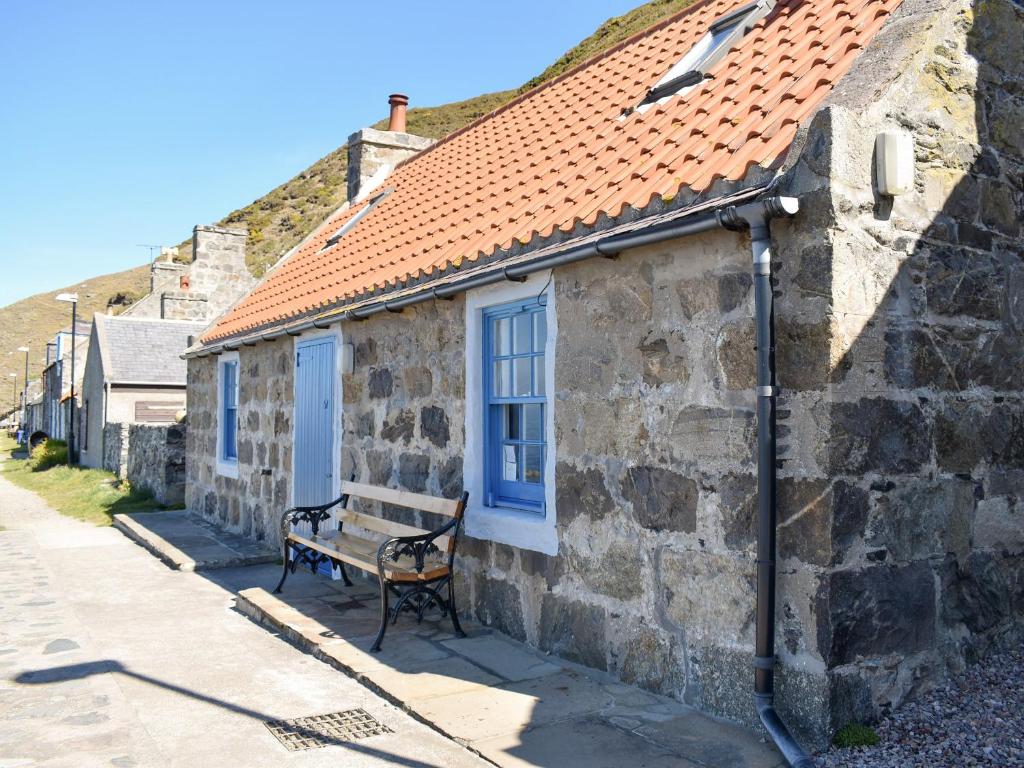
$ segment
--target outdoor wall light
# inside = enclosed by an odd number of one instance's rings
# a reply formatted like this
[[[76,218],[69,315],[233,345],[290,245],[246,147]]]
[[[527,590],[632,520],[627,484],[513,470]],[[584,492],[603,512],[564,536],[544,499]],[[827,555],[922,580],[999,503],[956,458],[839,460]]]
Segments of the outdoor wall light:
[[[912,136],[905,131],[894,130],[877,133],[875,144],[875,171],[876,183],[879,194],[891,197],[907,193],[912,189],[914,177],[914,146]]]
[[[342,375],[351,375],[354,371],[354,345],[351,343],[343,343],[341,346],[341,358],[340,362],[341,368]]]

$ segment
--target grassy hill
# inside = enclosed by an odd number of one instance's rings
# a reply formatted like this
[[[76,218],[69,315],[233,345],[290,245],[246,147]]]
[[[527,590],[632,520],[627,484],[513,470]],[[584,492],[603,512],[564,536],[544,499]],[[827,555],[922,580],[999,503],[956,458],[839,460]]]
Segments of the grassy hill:
[[[291,179],[252,203],[231,213],[218,223],[225,226],[246,226],[250,229],[247,258],[252,273],[259,277],[285,252],[296,244],[346,200],[347,150],[343,145]],[[407,118],[407,131],[422,136],[440,138],[495,110],[521,94],[556,77],[641,30],[691,4],[695,0],[653,0],[619,17],[609,19],[592,34],[562,56],[542,73],[517,89],[486,94],[440,106],[410,109]],[[190,258],[191,242],[187,240],[178,248],[182,259]],[[387,126],[387,120],[383,119],[372,127],[384,130]]]
[[[227,215],[217,223],[224,226],[248,226],[249,232],[247,259],[252,274],[260,277],[276,260],[346,201],[347,150],[343,145],[256,201]],[[622,16],[610,19],[540,74],[517,89],[491,93],[435,107],[409,109],[407,120],[408,132],[439,139],[505,104],[530,89],[556,77],[650,25],[692,3],[695,0],[653,0]],[[120,292],[132,297],[144,294],[148,281],[148,267],[90,279],[84,283],[26,299],[0,309],[0,406],[2,414],[10,400],[8,372],[18,372],[20,382],[22,370],[8,352],[24,344],[43,350],[40,355],[32,354],[34,376],[39,372],[38,358],[45,352],[45,342],[68,322],[66,306],[51,300],[61,290],[78,290],[81,295],[90,295],[80,306],[86,319],[105,308],[108,298]],[[191,259],[191,240],[184,240],[179,246],[180,260]],[[373,126],[383,130],[386,119]]]

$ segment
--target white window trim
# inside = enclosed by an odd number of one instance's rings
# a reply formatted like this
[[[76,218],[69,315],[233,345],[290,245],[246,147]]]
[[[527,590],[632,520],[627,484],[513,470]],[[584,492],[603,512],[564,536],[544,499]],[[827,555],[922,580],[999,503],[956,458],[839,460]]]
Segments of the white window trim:
[[[557,321],[554,291],[550,281],[551,273],[547,271],[530,275],[523,283],[504,283],[473,290],[466,293],[466,382],[464,488],[470,495],[465,517],[465,530],[468,535],[550,555],[558,553],[558,539],[556,527],[555,486],[556,450],[554,420],[554,369],[557,333]],[[489,507],[485,505],[484,468],[485,464],[483,418],[483,309],[542,295],[546,297],[545,392],[548,406],[545,410],[545,512],[543,516],[528,511],[504,507]]]
[[[223,445],[224,427],[223,421],[224,415],[223,401],[224,385],[224,368],[226,363],[234,362],[239,364],[236,373],[236,385],[240,386],[241,369],[238,352],[224,352],[217,359],[217,394],[216,398],[217,418],[216,463],[216,471],[218,475],[237,479],[239,475],[237,458],[233,460],[224,459]],[[236,454],[237,452],[238,431],[236,428]],[[235,405],[240,408],[240,402]]]

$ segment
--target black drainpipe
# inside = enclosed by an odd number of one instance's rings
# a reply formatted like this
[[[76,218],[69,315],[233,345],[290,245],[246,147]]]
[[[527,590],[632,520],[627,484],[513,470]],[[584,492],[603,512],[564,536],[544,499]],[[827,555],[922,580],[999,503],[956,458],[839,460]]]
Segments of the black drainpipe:
[[[754,704],[761,722],[789,765],[795,768],[812,768],[813,761],[796,741],[776,711],[774,704],[776,561],[777,490],[776,477],[776,402],[778,391],[775,379],[774,297],[771,282],[771,247],[769,221],[772,216],[796,214],[796,199],[769,198],[764,205],[750,204],[730,209],[730,226],[749,226],[751,239],[755,303],[758,464],[758,529]]]

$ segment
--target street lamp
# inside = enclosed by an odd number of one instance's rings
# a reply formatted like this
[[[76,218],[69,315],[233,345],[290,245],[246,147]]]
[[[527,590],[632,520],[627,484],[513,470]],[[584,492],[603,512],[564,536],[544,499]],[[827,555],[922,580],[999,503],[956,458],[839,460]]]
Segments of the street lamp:
[[[75,355],[78,293],[62,293],[55,296],[56,300],[71,303],[72,309],[71,367],[70,376],[70,404],[69,409],[70,415],[68,433],[68,466],[73,465],[74,446],[75,402]]]
[[[23,385],[22,414],[20,421],[20,425],[23,438],[27,441],[27,392],[29,373],[29,355],[30,349],[26,346],[20,346],[17,351],[25,353],[25,373]]]
[[[17,374],[13,373],[8,373],[9,377],[11,377],[12,381],[12,415],[17,409]]]

